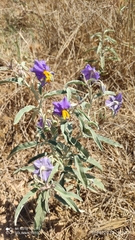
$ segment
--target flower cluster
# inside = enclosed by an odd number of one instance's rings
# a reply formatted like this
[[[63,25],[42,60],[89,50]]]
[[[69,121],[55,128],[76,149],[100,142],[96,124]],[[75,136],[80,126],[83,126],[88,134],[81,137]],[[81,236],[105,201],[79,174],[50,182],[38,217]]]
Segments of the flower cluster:
[[[34,72],[37,78],[40,82],[42,87],[47,83],[48,83],[53,80],[53,72],[51,72],[49,67],[46,63],[45,61],[41,60],[42,61],[35,60],[33,68],[31,68],[31,72]],[[63,100],[62,100],[58,102],[53,102],[54,108],[53,114],[61,117],[66,120],[67,119],[69,119],[70,115],[68,111],[67,111],[71,106],[66,97],[64,97]],[[110,108],[113,112],[114,115],[116,115],[122,104],[123,100],[122,94],[120,92],[118,95],[114,96],[110,96],[110,100],[106,100],[105,105]],[[92,79],[92,83],[95,79],[96,82],[100,78],[100,74],[95,69],[95,67],[91,67],[88,63],[82,71],[81,69],[81,73],[86,81]],[[38,124],[36,125],[40,128],[43,128],[44,124],[43,122],[43,118],[40,118]]]

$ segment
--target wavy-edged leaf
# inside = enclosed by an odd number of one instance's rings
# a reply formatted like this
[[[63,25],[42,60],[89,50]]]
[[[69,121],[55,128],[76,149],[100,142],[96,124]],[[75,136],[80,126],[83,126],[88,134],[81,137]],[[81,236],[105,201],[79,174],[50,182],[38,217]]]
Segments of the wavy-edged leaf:
[[[90,105],[91,107],[90,103],[89,103],[85,101],[84,101],[80,104],[83,110],[86,108],[86,109],[90,109]]]
[[[37,202],[37,205],[35,210],[36,214],[35,212],[34,223],[34,228],[37,232],[38,231],[41,229],[42,225],[43,222],[46,214],[45,208],[44,204],[46,203],[41,199],[43,198],[42,194],[43,193],[39,194]]]
[[[43,153],[40,153],[42,154],[39,154],[35,156],[28,161],[28,164],[32,162],[45,156],[47,154]]]
[[[98,162],[94,159],[91,157],[90,156],[87,160],[87,162],[93,165],[102,171],[102,167],[99,162]]]
[[[27,105],[29,106],[26,106],[19,111],[16,116],[14,121],[14,125],[18,123],[24,114],[25,113],[26,113],[32,110],[33,109],[35,109],[35,106],[31,105]]]
[[[66,83],[66,87],[71,84],[76,84],[79,85],[77,84],[86,85],[83,81],[77,80],[74,80],[70,81]]]
[[[88,189],[94,193],[98,193],[97,192],[93,187],[89,186],[87,186]]]
[[[61,144],[60,144],[57,142],[53,140],[49,140],[48,143],[50,143],[52,146],[53,144],[53,146],[57,152],[61,155],[62,155],[61,149],[62,150]]]
[[[61,197],[65,199],[66,198],[74,198],[80,200],[78,201],[82,201],[82,198],[78,195],[72,192],[69,192],[65,191],[65,189],[58,183],[57,183],[54,189],[56,191],[58,192],[56,193],[59,193]]]
[[[102,182],[101,181],[101,180],[95,178],[93,181],[93,184],[99,188],[100,189],[104,191],[106,191],[106,190]]]
[[[98,136],[93,129],[89,127],[89,129],[91,133],[93,139],[101,151],[102,150],[103,150],[101,143]]]
[[[111,91],[105,91],[103,95],[111,95],[115,96],[117,94],[115,92]]]
[[[23,150],[31,148],[41,144],[40,142],[33,141],[31,142],[26,142],[22,144],[17,145],[10,153],[7,159],[8,159],[15,154],[20,151]]]
[[[69,143],[76,147],[79,151],[80,152],[81,152],[87,157],[89,157],[89,153],[86,148],[85,148],[81,145],[79,141],[77,141],[74,137],[70,137],[69,139]]]
[[[69,87],[65,90],[67,90],[67,100],[70,101],[72,93],[70,88]]]
[[[77,176],[79,180],[79,182],[80,180],[84,187],[87,187],[87,178],[83,168],[82,162],[80,160],[78,156],[75,156],[74,158],[75,162],[75,166],[77,170],[76,172],[75,170],[75,173]],[[74,169],[73,170],[74,172]]]
[[[58,201],[67,206],[70,206],[74,211],[79,212],[81,211],[79,209],[73,201],[74,200],[69,199],[71,198],[66,198],[62,197],[57,194],[55,194],[55,197]]]
[[[97,135],[99,140],[102,142],[104,142],[111,145],[115,147],[118,147],[123,148],[123,145],[119,143],[116,141],[114,141],[106,137],[100,136],[102,135]]]
[[[80,212],[79,209],[71,198],[65,198],[64,196],[60,196],[57,194],[55,194],[55,198],[62,203],[62,204],[67,205],[73,209],[74,211],[79,212]]]
[[[26,194],[20,202],[18,206],[17,207],[16,211],[15,212],[14,222],[15,226],[16,226],[19,215],[21,211],[24,206],[28,201],[30,198],[34,196],[37,190],[37,188],[34,188]]]
[[[51,172],[47,181],[48,182],[50,182],[55,174],[57,171],[58,173],[58,168],[60,164],[61,163],[57,162]]]
[[[30,88],[34,95],[36,100],[38,101],[39,99],[39,95],[37,91],[35,89],[33,83],[30,85]]]
[[[10,79],[9,77],[9,79],[1,81],[0,80],[0,84],[9,83],[18,83],[18,82],[17,78],[12,78]]]
[[[54,96],[55,95],[66,94],[68,92],[65,90],[54,90],[56,91],[52,91],[50,92],[45,94],[44,97],[44,98],[48,98]]]
[[[14,173],[15,174],[19,172],[20,171],[26,171],[27,170],[29,172],[33,172],[35,168],[34,169],[34,165],[30,165],[32,166],[25,166],[16,170]]]

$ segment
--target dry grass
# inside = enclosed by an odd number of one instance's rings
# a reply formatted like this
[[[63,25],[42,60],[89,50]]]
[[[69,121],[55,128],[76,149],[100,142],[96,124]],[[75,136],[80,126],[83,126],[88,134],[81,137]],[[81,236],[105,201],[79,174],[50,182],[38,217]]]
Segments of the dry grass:
[[[108,110],[106,120],[100,122],[100,133],[113,139],[118,141],[123,144],[124,149],[117,149],[104,144],[104,150],[101,154],[93,142],[87,141],[86,144],[92,156],[99,160],[103,168],[103,173],[95,172],[96,176],[102,180],[107,190],[106,193],[100,192],[96,194],[82,189],[82,197],[84,201],[79,207],[86,211],[80,214],[76,214],[60,205],[55,201],[51,201],[51,214],[44,224],[39,239],[80,240],[96,240],[100,239],[109,240],[135,240],[135,171],[134,167],[135,153],[135,38],[135,20],[134,18],[135,8],[133,0],[115,0],[109,1],[101,0],[97,1],[93,0],[62,0],[58,1],[28,0],[24,1],[12,0],[11,1],[3,0],[0,7],[0,23],[1,27],[0,32],[0,51],[1,55],[0,64],[0,80],[6,79],[12,76],[20,74],[20,69],[19,64],[24,60],[28,68],[32,66],[34,58],[47,60],[52,69],[55,73],[55,83],[50,87],[53,89],[61,88],[66,81],[76,78],[87,60],[98,68],[100,67],[99,57],[93,49],[97,46],[97,42],[95,38],[91,41],[91,36],[96,33],[108,29],[115,30],[111,35],[116,41],[115,49],[119,57],[120,61],[116,62],[109,60],[106,61],[106,71],[101,77],[103,81],[107,86],[109,90],[122,91],[124,98],[123,106],[116,118],[112,119]],[[13,121],[16,113],[28,103],[33,104],[34,98],[26,88],[8,84],[10,85],[1,85],[0,92],[0,126],[0,143],[1,147],[0,166],[1,180],[0,229],[1,239],[36,239],[31,235],[27,236],[23,235],[14,236],[5,234],[5,228],[9,226],[13,226],[13,213],[15,208],[22,197],[27,190],[27,182],[30,176],[24,173],[13,175],[14,171],[25,164],[37,152],[41,152],[43,149],[36,149],[17,154],[11,159],[7,161],[7,157],[13,147],[20,143],[34,139],[35,124],[28,114],[17,126],[13,126]],[[32,204],[27,204],[28,211],[23,213],[20,222],[23,226],[30,226],[33,218],[32,209]],[[27,71],[26,76],[28,81],[31,81],[32,75]],[[9,68],[12,59],[12,69]]]

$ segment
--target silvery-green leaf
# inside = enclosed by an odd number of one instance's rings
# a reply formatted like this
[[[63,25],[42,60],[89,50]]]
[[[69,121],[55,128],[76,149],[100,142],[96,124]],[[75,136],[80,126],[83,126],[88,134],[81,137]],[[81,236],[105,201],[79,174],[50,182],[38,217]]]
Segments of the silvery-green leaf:
[[[16,116],[14,121],[14,125],[18,123],[24,114],[25,113],[31,111],[33,109],[35,109],[35,106],[31,105],[27,105],[29,106],[26,106],[19,111]]]
[[[75,166],[77,170],[76,172],[75,170],[75,173],[77,176],[79,180],[80,180],[84,187],[87,187],[87,178],[84,171],[83,166],[78,156],[75,156],[74,161],[75,159]],[[74,169],[73,170],[74,172]]]
[[[97,135],[99,140],[102,142],[104,142],[111,145],[115,147],[117,147],[124,148],[122,147],[124,146],[116,141],[111,140],[110,138],[104,137],[100,135]]]
[[[42,144],[39,142],[33,141],[31,142],[26,142],[22,144],[17,145],[10,153],[7,159],[8,159],[16,153],[22,150],[28,149],[36,146]]]
[[[25,204],[29,201],[30,198],[34,196],[37,190],[37,188],[34,188],[26,194],[20,202],[18,206],[17,207],[16,211],[15,212],[14,222],[15,226],[17,225],[17,221],[20,213]]]

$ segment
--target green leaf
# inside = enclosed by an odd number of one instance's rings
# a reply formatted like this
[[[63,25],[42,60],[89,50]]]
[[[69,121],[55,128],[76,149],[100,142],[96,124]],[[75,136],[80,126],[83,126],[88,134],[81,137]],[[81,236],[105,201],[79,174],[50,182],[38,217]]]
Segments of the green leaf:
[[[83,81],[77,80],[74,80],[70,81],[66,83],[66,87],[71,84],[76,84],[79,85],[77,84],[86,85]]]
[[[55,174],[57,171],[58,173],[58,168],[60,164],[57,162],[51,172],[47,181],[48,182],[50,182]]]
[[[72,199],[68,198],[63,197],[65,196],[60,196],[56,194],[55,193],[55,198],[59,200],[57,201],[60,201],[62,204],[67,205],[73,209],[74,211],[79,212],[80,212],[78,208]]]
[[[89,189],[91,189],[89,190],[95,193],[97,193],[97,192],[93,187],[89,186],[86,187]]]
[[[106,36],[105,39],[105,41],[115,44],[117,43],[117,41],[109,36]]]
[[[57,194],[55,194],[54,197],[60,202],[64,205],[68,206],[68,203],[61,197]]]
[[[20,202],[18,206],[17,207],[16,211],[15,212],[14,222],[15,226],[16,226],[19,215],[22,209],[26,203],[27,201],[28,203],[29,198],[33,197],[35,194],[37,190],[37,188],[34,188],[26,194]]]
[[[115,97],[116,93],[115,92],[109,91],[105,91],[103,95],[114,95]]]
[[[35,156],[28,161],[28,164],[32,162],[45,156],[45,153],[40,153],[42,154],[39,154]]]
[[[69,173],[74,174],[72,167],[68,166],[65,166],[64,169],[65,172],[69,174]]]
[[[87,178],[84,172],[83,166],[81,161],[80,160],[78,156],[75,156],[74,158],[75,162],[75,166],[77,170],[76,172],[75,170],[75,173],[77,176],[79,180],[79,182],[80,180],[84,187],[87,187]],[[74,169],[73,170],[74,172]]]
[[[84,101],[80,104],[83,110],[84,109],[87,108],[85,109],[90,109],[90,105],[91,107],[90,103],[89,103],[85,101]]]
[[[68,101],[70,101],[72,93],[71,95],[71,89],[69,87],[65,90],[67,90],[67,97]]]
[[[68,92],[65,90],[54,90],[56,91],[52,91],[44,95],[44,98],[48,98],[54,96],[55,95],[66,94]]]
[[[106,56],[102,55],[101,54],[100,59],[101,68],[104,69],[105,65],[105,57]]]
[[[102,167],[96,160],[91,157],[90,156],[87,160],[87,162],[93,165],[102,171]]]
[[[97,49],[97,54],[100,54],[102,51],[102,43],[100,41]]]
[[[105,34],[109,32],[116,32],[112,29],[107,29],[104,31],[104,35]]]
[[[81,142],[79,142],[74,138],[73,137],[69,138],[70,141],[72,145],[73,145],[81,152],[87,157],[89,157],[89,151],[88,153],[87,149],[84,148],[80,143]]]
[[[27,105],[29,106],[26,106],[19,111],[16,116],[14,121],[14,125],[18,123],[22,117],[24,113],[28,112],[35,108],[35,106],[31,105]]]
[[[89,128],[90,131],[92,135],[92,137],[95,142],[99,148],[100,150],[104,150],[103,149],[98,136],[92,128]]]
[[[0,84],[9,83],[18,83],[18,82],[17,78],[10,78],[12,79],[8,79],[6,80],[0,81]]]
[[[66,142],[68,142],[68,135],[65,129],[66,129],[65,124],[66,123],[61,123],[60,127],[61,129],[61,131],[64,137]]]
[[[34,224],[34,229],[36,230],[40,230],[42,226],[42,224],[44,220],[46,213],[45,209],[43,208],[46,207],[42,205],[45,204],[45,201],[42,200],[43,197],[42,192],[41,195],[40,193],[37,201],[37,205],[35,211],[36,213],[34,219],[35,223]]]
[[[18,77],[18,84],[21,86],[23,83],[24,79],[22,77]]]
[[[33,83],[32,85],[31,83],[30,88],[34,95],[36,100],[38,101],[39,97],[39,95],[37,91],[35,89]]]
[[[78,208],[74,202],[71,198],[67,198],[63,195],[61,196],[64,200],[74,211],[79,212],[80,212]]]
[[[100,189],[104,191],[106,191],[106,190],[103,184],[100,180],[95,178],[96,179],[92,179],[94,180],[92,181],[94,185],[98,187]]]
[[[14,173],[15,174],[19,172],[20,171],[26,171],[26,170],[30,172],[33,172],[35,168],[34,169],[34,165],[30,166],[25,166],[16,170]]]
[[[50,195],[50,191],[48,190],[49,191],[45,191],[44,190],[43,195],[45,202],[44,200],[45,207],[44,205],[45,209],[45,210],[48,214],[49,212],[49,203],[48,205],[49,200],[48,202]]]
[[[80,201],[82,201],[82,198],[78,195],[72,192],[69,192],[65,191],[65,189],[58,183],[57,183],[54,189],[56,191],[61,195],[61,197],[65,199],[66,198],[71,198],[69,197],[77,199]]]
[[[42,143],[34,141],[33,141],[31,142],[26,142],[22,144],[16,146],[10,153],[7,159],[8,159],[12,156],[18,152],[22,150],[28,149],[36,146]]]
[[[52,146],[53,144],[53,146],[57,152],[61,155],[62,155],[61,149],[62,151],[61,145],[57,142],[53,140],[49,140],[48,143],[50,143]]]
[[[118,147],[123,148],[123,145],[119,143],[116,141],[114,141],[106,137],[100,136],[102,135],[97,135],[99,140],[102,142],[104,142],[111,145],[115,147]]]

